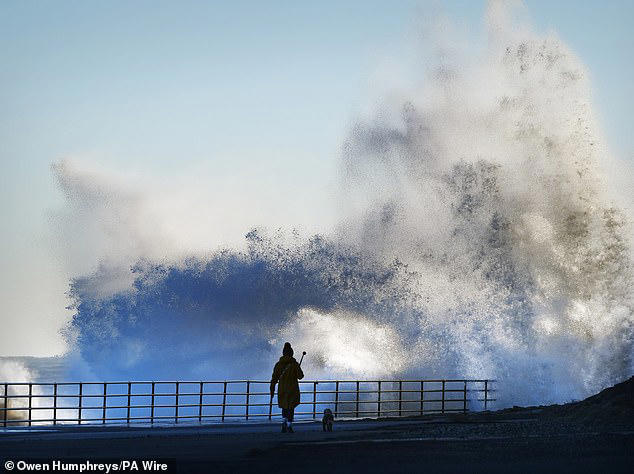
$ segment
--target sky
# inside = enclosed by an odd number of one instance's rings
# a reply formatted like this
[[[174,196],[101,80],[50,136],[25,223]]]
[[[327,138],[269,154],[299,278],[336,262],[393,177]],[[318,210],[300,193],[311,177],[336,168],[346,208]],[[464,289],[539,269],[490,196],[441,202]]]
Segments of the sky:
[[[131,185],[179,187],[194,185],[208,189],[200,197],[215,201],[209,206],[228,230],[205,227],[190,243],[192,248],[225,244],[246,233],[248,223],[292,224],[314,232],[330,227],[336,215],[336,183],[340,146],[354,118],[394,86],[408,85],[418,52],[427,46],[419,27],[431,17],[444,14],[465,37],[482,38],[485,1],[456,1],[208,2],[196,1],[0,1],[0,6],[0,211],[2,215],[2,244],[0,248],[0,316],[6,336],[0,342],[0,355],[55,355],[67,349],[58,332],[70,314],[65,308],[69,278],[90,270],[95,258],[73,263],[63,239],[77,246],[71,235],[59,232],[59,216],[65,212],[65,198],[50,165],[64,159],[81,171],[115,176]],[[585,0],[525,1],[525,11],[538,31],[555,31],[587,65],[592,80],[594,98],[609,146],[617,157],[634,162],[634,136],[631,132],[633,95],[634,1],[601,2]],[[181,219],[202,219],[195,212]]]

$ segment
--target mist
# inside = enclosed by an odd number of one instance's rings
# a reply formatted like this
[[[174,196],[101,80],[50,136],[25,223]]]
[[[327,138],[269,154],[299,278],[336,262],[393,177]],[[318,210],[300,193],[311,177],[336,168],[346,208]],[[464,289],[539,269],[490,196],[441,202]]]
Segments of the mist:
[[[559,402],[583,398],[634,373],[634,303],[632,299],[631,192],[630,171],[612,156],[593,108],[588,73],[580,60],[554,33],[536,34],[527,22],[519,22],[501,2],[489,3],[487,41],[477,56],[461,49],[464,42],[447,34],[428,33],[438,47],[421,61],[425,70],[409,90],[395,90],[351,125],[341,147],[335,219],[290,205],[291,212],[272,211],[280,206],[251,207],[271,195],[266,186],[250,190],[246,200],[238,185],[203,191],[199,178],[170,184],[126,177],[65,161],[54,163],[53,171],[67,204],[53,219],[72,278],[68,287],[73,317],[64,334],[76,361],[69,376],[89,373],[100,380],[267,377],[285,341],[309,353],[304,363],[307,378],[424,377],[494,378],[500,382],[500,405]]]

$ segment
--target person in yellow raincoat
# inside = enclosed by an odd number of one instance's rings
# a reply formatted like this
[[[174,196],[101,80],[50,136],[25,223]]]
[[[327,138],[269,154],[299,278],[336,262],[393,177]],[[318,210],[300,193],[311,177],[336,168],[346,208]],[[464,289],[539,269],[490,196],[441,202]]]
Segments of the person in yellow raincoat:
[[[293,432],[292,424],[294,416],[294,410],[300,403],[300,393],[298,381],[304,377],[303,372],[299,364],[293,356],[293,350],[290,343],[286,342],[283,348],[282,356],[274,367],[270,385],[270,393],[272,398],[275,391],[275,385],[279,383],[278,388],[278,405],[282,410],[283,421],[282,426],[282,432]]]

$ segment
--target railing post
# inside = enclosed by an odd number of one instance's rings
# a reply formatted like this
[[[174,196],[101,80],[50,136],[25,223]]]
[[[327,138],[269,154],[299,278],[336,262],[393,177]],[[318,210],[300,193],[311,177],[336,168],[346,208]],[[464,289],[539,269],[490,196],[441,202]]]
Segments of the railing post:
[[[8,409],[8,385],[6,382],[4,385],[4,390],[3,397],[4,395],[3,416],[3,427],[7,428],[6,427],[7,425],[7,421],[8,415],[7,417]]]
[[[339,381],[336,381],[335,398],[335,412],[334,417],[336,418],[338,415],[338,409],[339,391]]]
[[[199,420],[199,424],[202,420],[202,416],[203,398],[203,383],[201,380],[200,384],[199,401],[199,415],[198,413]]]
[[[83,397],[83,385],[80,381],[79,383],[78,392],[79,396],[78,403],[78,424],[82,424],[82,417]]]
[[[248,420],[249,410],[250,389],[250,381],[247,381],[246,384],[246,396],[245,415],[245,420]]]
[[[463,413],[465,413],[466,415],[467,409],[467,382],[465,379],[464,383],[463,396]]]
[[[420,385],[420,414],[423,415],[424,413],[424,381],[421,380]]]
[[[226,420],[225,419],[226,400],[227,392],[227,381],[225,381],[224,384],[223,393],[222,412],[222,421]]]
[[[32,383],[29,383],[29,404],[28,406],[29,412],[28,426],[32,426]]]
[[[398,412],[400,418],[402,415],[402,382],[403,381],[399,380],[399,395]]]
[[[58,389],[57,383],[54,383],[54,390],[53,403],[54,401],[53,410],[53,424],[56,425],[57,419],[56,417],[57,413],[57,387]]]
[[[356,384],[356,418],[359,418],[359,387],[360,383],[357,379]]]
[[[441,404],[442,402],[441,409],[441,413],[444,414],[445,412],[445,380],[442,380],[442,391]]]
[[[102,420],[102,424],[105,424],[106,420],[106,416],[107,398],[107,383],[103,382],[103,399]]]
[[[487,409],[487,404],[488,384],[488,380],[485,380],[484,383],[484,406],[485,412]]]
[[[131,423],[130,422],[131,399],[131,382],[128,382],[127,402],[127,424]]]
[[[155,401],[155,382],[153,381],[151,385],[151,424],[155,423],[154,422]]]
[[[381,381],[378,381],[378,392],[377,411],[377,418],[380,418],[381,414]]]
[[[178,423],[179,409],[179,387],[180,383],[179,382],[175,382],[175,423]]]

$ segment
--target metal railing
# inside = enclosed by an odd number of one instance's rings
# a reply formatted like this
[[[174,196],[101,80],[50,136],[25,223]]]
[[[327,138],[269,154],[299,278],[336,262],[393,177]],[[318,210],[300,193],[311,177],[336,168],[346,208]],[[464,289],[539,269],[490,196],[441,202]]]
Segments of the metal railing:
[[[269,381],[242,380],[238,381],[65,382],[61,383],[0,383],[0,425],[4,427],[66,424],[147,423],[194,421],[198,422],[209,421],[273,419],[281,416],[276,397],[271,399],[269,393]],[[316,419],[324,409],[330,408],[336,418],[372,418],[410,416],[427,414],[464,413],[471,410],[487,410],[490,403],[496,401],[492,387],[493,380],[438,380],[369,380],[300,381],[301,403],[295,413],[296,419]]]

